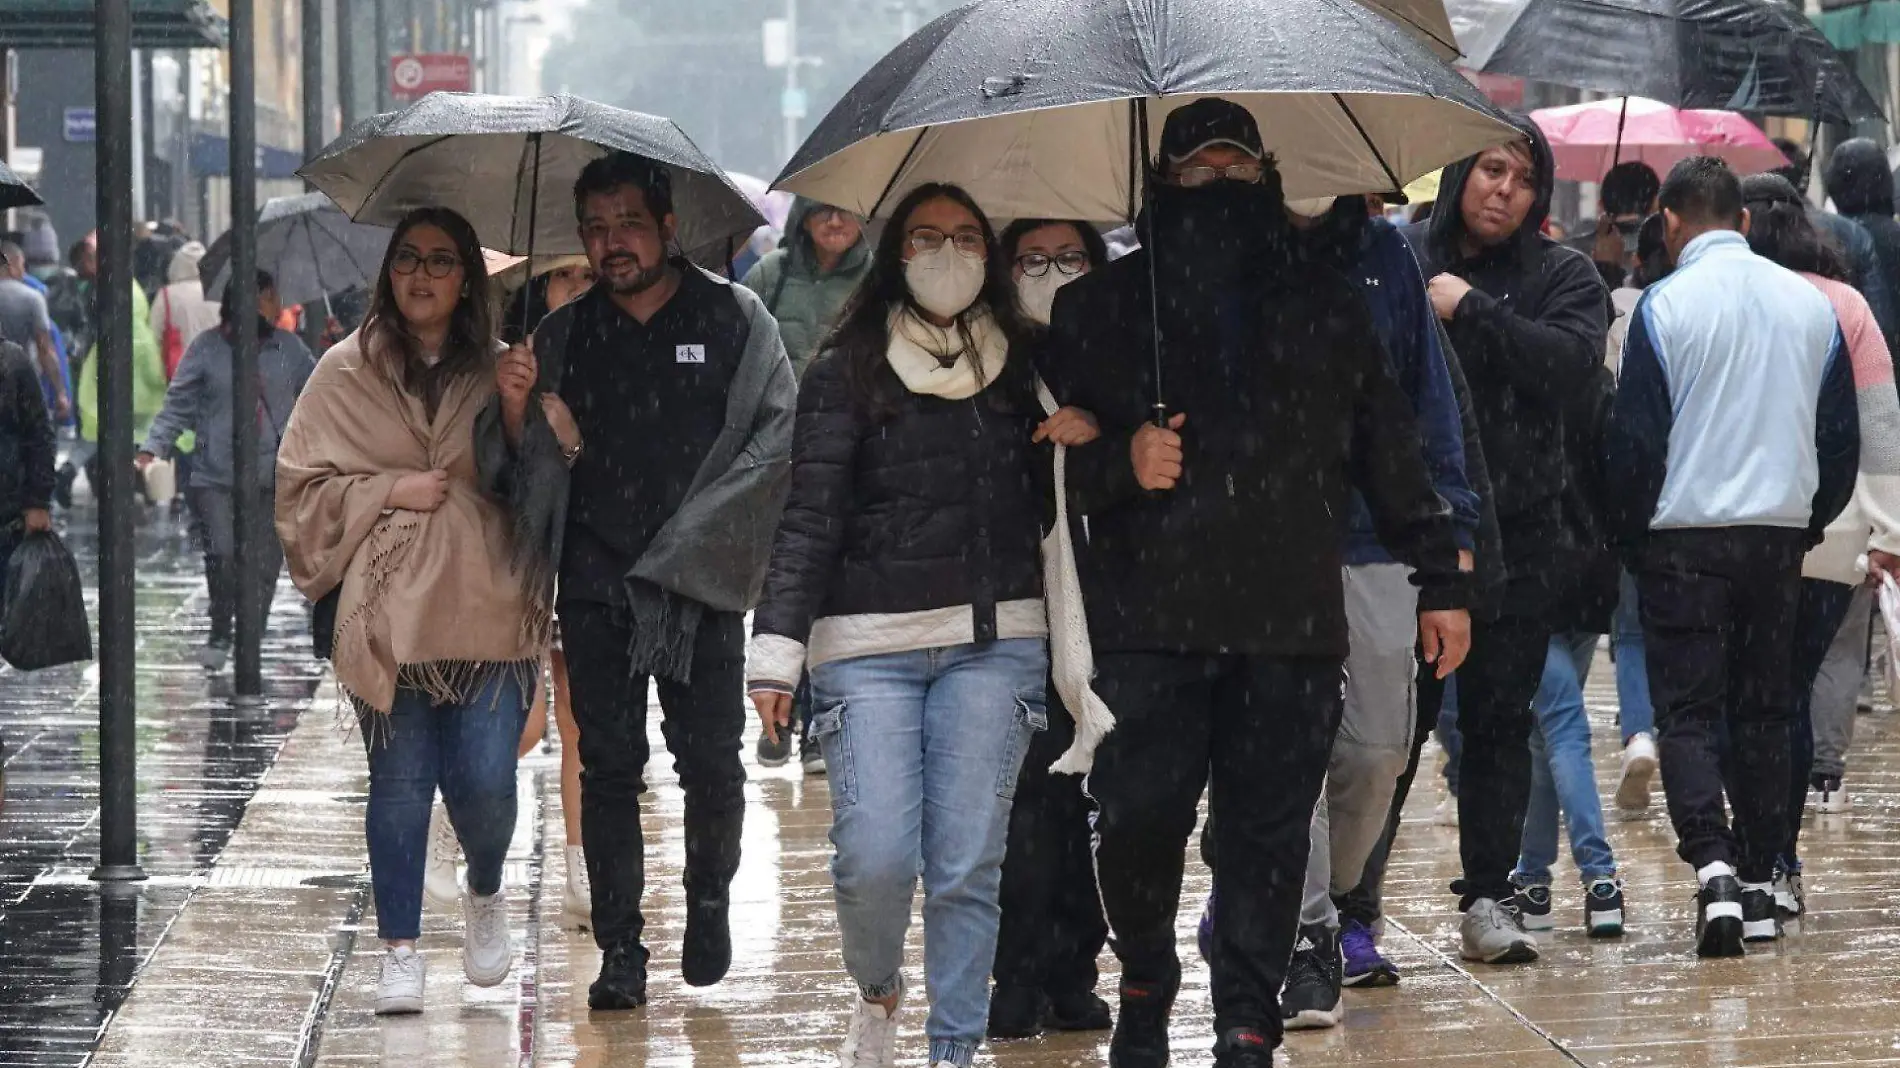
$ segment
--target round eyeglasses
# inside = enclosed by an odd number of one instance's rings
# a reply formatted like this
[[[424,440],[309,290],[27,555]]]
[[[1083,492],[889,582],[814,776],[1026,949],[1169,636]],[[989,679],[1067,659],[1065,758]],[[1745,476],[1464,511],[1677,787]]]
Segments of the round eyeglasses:
[[[909,238],[912,248],[919,254],[934,253],[943,247],[946,241],[951,242],[959,254],[969,258],[984,258],[987,254],[987,243],[983,234],[976,230],[964,230],[950,236],[932,227],[918,227],[910,232]]]
[[[440,280],[448,277],[462,266],[461,260],[453,254],[442,252],[433,253],[425,257],[410,249],[400,249],[391,262],[391,269],[398,275],[414,275],[419,268],[424,269],[428,277]]]
[[[1016,266],[1025,277],[1040,278],[1046,276],[1052,266],[1063,276],[1076,276],[1085,272],[1090,266],[1090,257],[1086,251],[1075,250],[1052,257],[1042,253],[1028,253],[1017,258]]]

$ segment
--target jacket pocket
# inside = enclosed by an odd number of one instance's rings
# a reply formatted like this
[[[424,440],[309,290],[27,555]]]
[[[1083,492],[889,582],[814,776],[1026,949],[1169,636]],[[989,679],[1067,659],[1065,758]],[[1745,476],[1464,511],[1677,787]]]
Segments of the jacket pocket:
[[[1014,800],[1022,766],[1034,735],[1047,729],[1046,697],[1039,686],[1035,691],[1018,695],[1003,765],[999,771],[996,790],[998,797],[1007,800]]]
[[[848,707],[846,702],[840,701],[830,706],[812,713],[810,732],[812,743],[819,746],[826,763],[826,773],[834,809],[840,810],[854,806],[857,799],[857,787],[849,735],[844,728]]]

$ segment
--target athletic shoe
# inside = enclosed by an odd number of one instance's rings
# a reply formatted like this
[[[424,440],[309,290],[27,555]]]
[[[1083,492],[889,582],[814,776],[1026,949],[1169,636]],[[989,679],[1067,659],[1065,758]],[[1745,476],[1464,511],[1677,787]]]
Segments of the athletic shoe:
[[[497,986],[506,978],[513,965],[514,948],[509,930],[505,894],[500,891],[488,896],[477,895],[465,888],[462,897],[465,928],[463,959],[465,973],[471,984],[480,987]]]
[[[1698,956],[1706,958],[1739,957],[1744,955],[1742,887],[1734,875],[1722,874],[1710,878],[1698,891],[1696,934]]]
[[[1552,915],[1552,903],[1550,887],[1545,885],[1518,886],[1513,898],[1513,904],[1522,919],[1523,929],[1530,931],[1546,931],[1554,929],[1555,921]]]
[[[390,947],[384,955],[374,1005],[375,1015],[401,1015],[422,1013],[424,1006],[426,961],[412,946]]]
[[[1281,1009],[1285,1028],[1289,1030],[1324,1029],[1338,1026],[1344,1016],[1341,994],[1342,966],[1336,933],[1322,925],[1301,926],[1281,996]]]
[[[1203,962],[1211,962],[1213,939],[1215,904],[1214,894],[1210,891],[1197,926],[1197,947]]]
[[[579,846],[567,846],[566,851],[566,882],[564,896],[564,916],[567,929],[582,931],[591,930],[591,886],[583,849]]]
[[[827,768],[821,748],[815,744],[803,745],[801,752],[801,765],[804,774],[809,777],[822,777],[826,775]]]
[[[1528,963],[1538,959],[1538,950],[1533,939],[1526,933],[1521,916],[1515,907],[1489,898],[1480,898],[1466,911],[1461,925],[1462,945],[1461,955],[1463,959],[1497,965]]]
[[[1381,954],[1372,931],[1358,921],[1346,921],[1341,936],[1343,963],[1342,984],[1347,987],[1375,988],[1397,985],[1400,981],[1400,970]]]
[[[730,968],[732,953],[729,900],[727,894],[699,896],[689,894],[686,926],[681,951],[682,980],[690,987],[705,987],[714,985],[723,980]]]
[[[1216,1046],[1215,1068],[1273,1068],[1272,1047],[1265,1037],[1255,1030],[1238,1028],[1229,1031],[1221,1037]]]
[[[840,1068],[890,1068],[894,1064],[897,1033],[897,1018],[905,993],[901,973],[898,981],[897,1004],[890,1008],[859,998],[848,1028],[847,1036],[839,1051],[838,1060]]]
[[[1113,1026],[1113,1019],[1108,1003],[1092,990],[1068,993],[1053,993],[1046,999],[1043,1025],[1048,1030],[1060,1032],[1085,1032],[1110,1030]]]
[[[1441,800],[1434,810],[1432,820],[1435,825],[1442,827],[1455,828],[1459,826],[1458,803],[1456,796],[1448,796]]]
[[[1590,938],[1614,938],[1623,935],[1625,902],[1622,882],[1615,878],[1602,878],[1592,882],[1585,894],[1585,931]]]
[[[1044,1000],[1041,991],[1033,987],[998,984],[993,987],[990,1000],[986,1033],[988,1038],[994,1041],[1028,1039],[1040,1036],[1043,1032]]]
[[[1634,734],[1626,744],[1623,752],[1621,777],[1615,796],[1615,803],[1621,809],[1638,812],[1647,810],[1651,803],[1651,780],[1659,765],[1659,755],[1654,736],[1647,731]]]
[[[1842,814],[1852,810],[1852,803],[1839,777],[1817,776],[1812,782],[1809,797],[1809,805],[1815,812],[1823,814]]]
[[[213,674],[222,673],[232,652],[232,643],[227,639],[214,639],[200,650],[198,659],[201,667],[206,673]]]
[[[1759,884],[1742,884],[1741,902],[1743,913],[1743,941],[1748,942],[1772,942],[1780,937],[1780,925],[1771,882]]]
[[[1773,892],[1778,913],[1784,922],[1800,918],[1805,912],[1805,892],[1802,872],[1777,871],[1773,884]]]
[[[1125,981],[1120,985],[1120,1007],[1109,1051],[1109,1068],[1167,1068],[1170,1053],[1168,1025],[1173,1003],[1179,988],[1180,979],[1178,971],[1171,981],[1163,983],[1137,983]]]
[[[459,851],[459,842],[453,827],[446,816],[445,807],[438,801],[432,806],[424,877],[424,890],[426,899],[440,906],[449,906],[457,903],[462,893],[456,870],[456,858]]]
[[[776,743],[763,729],[759,735],[756,748],[756,758],[759,765],[766,768],[779,768],[788,762],[793,744],[792,731],[786,726],[778,727]]]
[[[630,939],[615,945],[604,953],[599,975],[589,989],[588,1006],[593,1011],[631,1010],[645,1005],[647,1000],[647,953],[637,940]]]

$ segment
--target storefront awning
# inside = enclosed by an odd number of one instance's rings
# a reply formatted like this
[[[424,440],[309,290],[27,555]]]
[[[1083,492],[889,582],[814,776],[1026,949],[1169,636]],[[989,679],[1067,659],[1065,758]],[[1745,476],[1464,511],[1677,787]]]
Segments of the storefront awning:
[[[1900,0],[1874,0],[1870,2],[1829,8],[1825,4],[1823,10],[1813,16],[1814,23],[1837,49],[1850,51],[1868,44],[1883,44],[1900,42]]]
[[[92,0],[0,0],[0,49],[92,48],[94,40],[95,4]],[[227,40],[227,22],[204,0],[130,0],[132,15],[132,43],[135,48],[223,48]]]

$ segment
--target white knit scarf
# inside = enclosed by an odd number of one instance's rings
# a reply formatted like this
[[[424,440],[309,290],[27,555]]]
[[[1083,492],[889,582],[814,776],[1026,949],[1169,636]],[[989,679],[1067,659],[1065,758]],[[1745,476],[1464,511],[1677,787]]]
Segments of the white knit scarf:
[[[956,326],[941,328],[919,317],[906,305],[894,307],[889,319],[887,359],[905,387],[913,393],[957,400],[973,397],[1002,373],[1009,355],[1009,342],[987,309],[980,309],[966,318],[974,353],[964,345],[963,336]],[[944,360],[955,357],[946,367]]]

